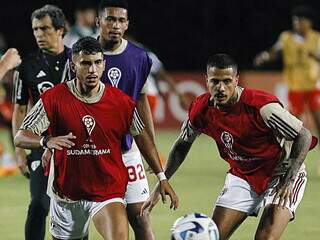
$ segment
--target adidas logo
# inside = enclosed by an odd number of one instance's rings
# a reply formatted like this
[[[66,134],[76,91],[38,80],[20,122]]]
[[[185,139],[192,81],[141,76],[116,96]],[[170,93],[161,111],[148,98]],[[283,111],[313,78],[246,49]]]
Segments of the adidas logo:
[[[148,194],[148,191],[145,187],[144,189],[141,193],[141,195]]]
[[[39,78],[46,76],[45,72],[42,70],[41,69],[39,73],[38,73],[36,77]]]

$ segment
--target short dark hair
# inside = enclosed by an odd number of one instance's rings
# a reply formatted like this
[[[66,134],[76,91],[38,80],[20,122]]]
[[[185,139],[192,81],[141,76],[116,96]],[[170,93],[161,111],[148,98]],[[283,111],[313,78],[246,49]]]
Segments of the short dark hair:
[[[47,4],[41,8],[34,10],[31,16],[31,22],[34,18],[41,19],[48,15],[51,19],[53,27],[57,30],[63,28],[64,30],[63,36],[65,35],[66,31],[66,18],[62,10],[58,7],[54,5]]]
[[[304,5],[300,5],[293,8],[291,12],[291,16],[293,16],[305,18],[309,19],[309,20],[313,21],[315,17],[315,14],[314,10],[309,7]]]
[[[80,38],[72,47],[72,55],[79,54],[82,50],[85,54],[89,54],[100,53],[100,51],[103,55],[103,49],[101,45],[98,40],[92,37],[82,37],[84,38]]]
[[[103,12],[105,8],[113,7],[118,8],[122,8],[127,10],[128,12],[128,2],[125,0],[101,0],[101,1],[98,8],[98,12],[99,14]]]
[[[234,69],[237,74],[238,72],[238,66],[234,59],[229,55],[227,54],[215,54],[209,58],[206,65],[207,69],[207,70],[212,67],[215,67],[221,69],[230,68],[230,67]]]

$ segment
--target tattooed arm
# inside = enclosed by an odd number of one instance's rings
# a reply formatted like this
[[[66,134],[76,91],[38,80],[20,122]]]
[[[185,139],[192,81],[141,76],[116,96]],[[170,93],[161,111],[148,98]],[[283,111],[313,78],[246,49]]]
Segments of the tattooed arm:
[[[185,159],[194,141],[190,142],[186,142],[179,136],[174,143],[170,151],[165,169],[165,174],[168,179],[170,179],[174,174],[183,162]]]
[[[188,119],[186,120],[183,125],[179,136],[174,143],[170,151],[167,163],[165,169],[165,174],[168,179],[170,179],[181,165],[185,159],[194,141],[199,135],[200,133],[195,130],[192,126]],[[141,212],[142,216],[145,213],[150,212],[155,205],[156,205],[160,198],[160,191],[159,184],[157,184],[154,189],[152,193],[148,199],[143,205]]]
[[[270,103],[261,108],[260,113],[265,122],[281,139],[279,143],[287,153],[282,160],[280,159],[274,173],[274,178],[279,180],[278,184],[273,189],[272,194],[276,193],[274,197],[274,202],[279,198],[279,205],[285,206],[287,202],[291,203],[293,183],[296,176],[307,155],[311,143],[312,137],[310,131],[303,126],[301,121],[291,114],[278,103]],[[292,145],[288,144],[291,148],[286,146],[286,144],[291,142]]]
[[[304,161],[308,153],[312,138],[312,136],[309,130],[303,127],[302,128],[298,135],[295,139],[293,143],[290,155],[291,162],[292,164],[291,166],[288,170],[286,174],[288,178],[288,179],[293,180],[294,178],[298,172],[300,167]]]

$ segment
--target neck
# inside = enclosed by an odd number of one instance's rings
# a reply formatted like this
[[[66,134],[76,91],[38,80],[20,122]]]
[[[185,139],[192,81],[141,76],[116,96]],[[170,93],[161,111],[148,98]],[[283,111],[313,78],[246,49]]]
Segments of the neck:
[[[100,43],[104,49],[104,50],[108,51],[112,51],[110,52],[114,51],[119,48],[122,42],[122,38],[118,43],[107,41],[105,40],[100,37],[99,40]]]
[[[42,49],[42,51],[51,55],[58,55],[64,51],[64,45],[62,40],[58,42],[57,45],[50,49]]]
[[[237,88],[236,88],[234,93],[232,97],[231,97],[227,103],[223,104],[217,104],[217,107],[222,110],[226,110],[228,109],[236,103],[238,99],[238,92]],[[213,99],[212,96],[211,99]]]
[[[77,78],[76,81],[76,88],[83,97],[85,97],[89,98],[97,95],[99,91],[100,85],[100,83],[93,87],[86,86],[86,85],[81,83]]]

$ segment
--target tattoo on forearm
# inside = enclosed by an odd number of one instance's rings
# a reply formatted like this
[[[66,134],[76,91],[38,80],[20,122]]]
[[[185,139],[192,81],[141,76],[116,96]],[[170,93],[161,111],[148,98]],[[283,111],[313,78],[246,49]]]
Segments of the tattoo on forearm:
[[[168,179],[172,176],[183,162],[185,159],[192,145],[192,142],[190,143],[184,141],[180,138],[178,138],[172,147],[172,148],[169,155],[168,160],[165,171],[165,174]]]
[[[311,142],[311,136],[310,132],[306,129],[302,128],[299,134],[295,140],[292,147],[290,155],[290,157],[293,161],[288,173],[290,178],[294,178],[297,173],[298,172],[300,167],[304,161],[309,150],[309,149]]]

